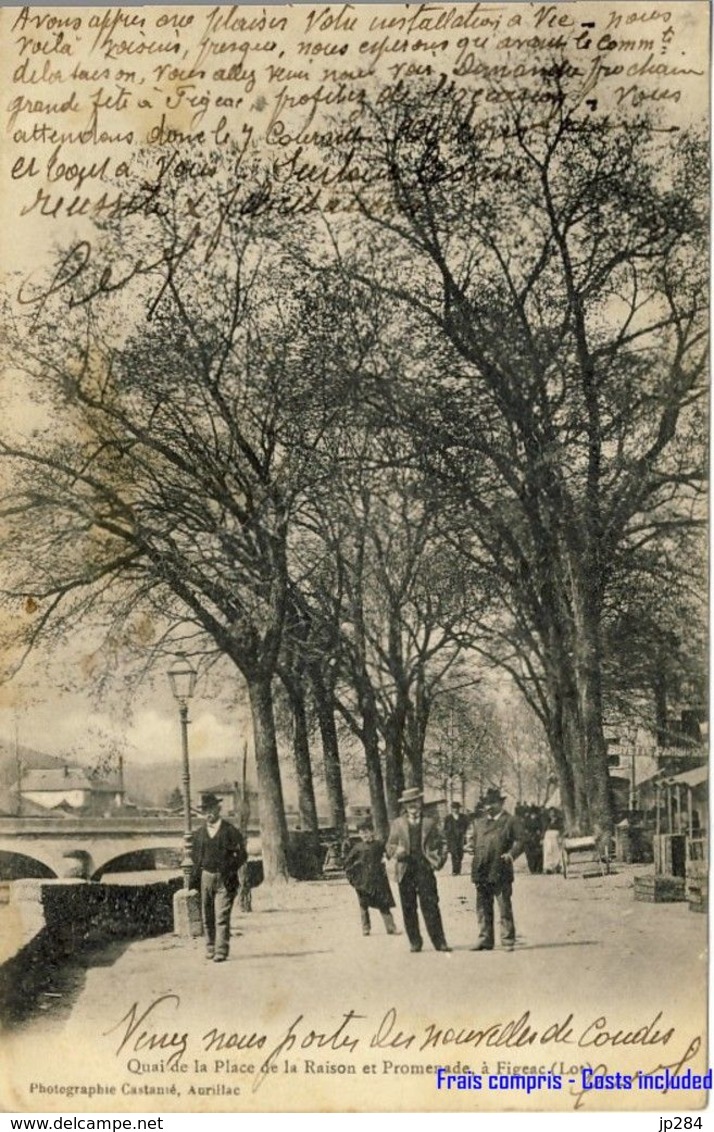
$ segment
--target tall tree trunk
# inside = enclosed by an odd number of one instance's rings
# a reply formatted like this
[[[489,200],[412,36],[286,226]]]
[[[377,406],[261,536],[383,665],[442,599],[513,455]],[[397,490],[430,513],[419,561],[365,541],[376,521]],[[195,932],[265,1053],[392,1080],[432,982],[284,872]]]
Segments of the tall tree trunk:
[[[311,879],[320,876],[323,856],[320,846],[318,819],[314,790],[303,683],[301,677],[293,673],[288,690],[293,719],[293,752],[298,792],[298,805],[300,830],[299,864],[293,860],[293,866],[297,865],[299,871],[292,873],[300,879]]]
[[[409,700],[409,688],[404,666],[399,602],[391,603],[388,625],[388,666],[394,687],[394,702],[385,722],[385,781],[387,809],[390,820],[399,815],[399,798],[403,792],[405,784],[404,771],[405,732]]]
[[[602,652],[600,636],[601,613],[597,571],[593,570],[594,578],[587,571],[578,579],[579,584],[574,605],[576,613],[575,624],[576,638],[575,663],[581,748],[581,759],[584,769],[588,811],[588,832],[605,839],[611,834],[613,827],[613,805],[611,784],[607,762],[607,748],[603,727],[602,680]]]
[[[389,834],[389,821],[386,804],[380,756],[376,706],[374,702],[374,696],[369,680],[361,681],[358,691],[360,711],[362,718],[362,739],[364,747],[373,823],[377,836],[385,840]]]
[[[328,686],[320,672],[314,666],[309,673],[322,744],[323,760],[330,826],[342,832],[346,825],[346,818],[344,796],[332,689]]]
[[[264,876],[267,883],[288,880],[288,834],[286,822],[275,731],[271,682],[270,678],[261,674],[251,676],[247,681],[252,714],[259,795],[259,808]]]
[[[424,675],[422,670],[418,674],[411,703],[408,706],[405,733],[405,750],[407,770],[408,784],[422,788],[424,771],[424,748],[431,705],[431,701],[424,687]]]
[[[364,579],[365,533],[362,529],[354,569],[354,581],[351,605],[351,617],[354,628],[352,674],[352,683],[357,696],[362,725],[361,733],[365,754],[373,823],[378,837],[385,839],[388,835],[389,827],[379,749],[378,713],[374,688],[370,679],[367,660],[367,634],[365,626],[364,594],[363,587]],[[368,519],[368,501],[365,507],[365,519]]]
[[[581,758],[584,765],[588,808],[588,832],[604,838],[611,834],[613,827],[613,803],[611,782],[607,762],[607,746],[603,731],[601,690],[599,671],[591,670],[579,673],[578,685],[579,701],[579,718],[581,733]]]
[[[667,679],[664,669],[665,661],[660,652],[658,658],[659,662],[652,675],[652,691],[654,700],[657,743],[658,747],[665,748],[669,745],[668,738],[668,696]]]
[[[385,787],[387,810],[390,820],[397,817],[400,809],[398,800],[403,792],[405,784],[404,775],[404,737],[408,702],[401,689],[397,687],[396,702],[385,727]]]
[[[402,760],[393,746],[391,741],[388,741],[385,752],[385,789],[387,812],[390,820],[397,817],[400,809],[398,800],[404,789],[404,781]]]
[[[293,752],[298,792],[298,808],[301,829],[313,833],[317,840],[319,833],[319,829],[314,789],[304,692],[301,679],[293,673],[289,678],[281,677],[286,688],[291,707],[293,723]]]
[[[387,810],[379,751],[377,729],[370,726],[365,728],[365,737],[364,744],[373,824],[378,838],[386,839],[389,833],[389,819]]]
[[[549,744],[554,760],[560,794],[560,807],[563,813],[565,832],[574,834],[579,832],[579,813],[573,768],[572,753],[577,743],[577,731],[572,714],[563,704],[563,689],[554,668],[550,669],[548,681],[550,706],[547,733]]]
[[[570,621],[571,639],[564,642],[560,636],[547,661],[547,694],[549,705],[548,737],[558,776],[566,831],[571,834],[605,836],[611,831],[613,822],[612,801],[602,715],[601,671],[596,622],[584,615],[582,605],[576,618]],[[563,625],[571,619],[563,617]]]

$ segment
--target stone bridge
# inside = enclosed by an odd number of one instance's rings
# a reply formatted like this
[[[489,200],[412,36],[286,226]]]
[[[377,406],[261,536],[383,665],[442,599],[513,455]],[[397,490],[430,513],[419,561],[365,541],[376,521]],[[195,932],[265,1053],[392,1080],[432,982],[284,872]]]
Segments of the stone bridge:
[[[145,817],[131,816],[91,817],[0,817],[0,869],[5,876],[10,866],[15,878],[38,874],[31,870],[31,862],[38,864],[55,877],[72,876],[80,861],[83,875],[92,878],[108,870],[109,865],[130,854],[160,850],[175,850],[179,861],[182,852],[183,838],[182,817]],[[248,851],[251,856],[260,856],[260,842],[258,832],[248,831]],[[22,857],[27,861],[28,871],[23,872]]]

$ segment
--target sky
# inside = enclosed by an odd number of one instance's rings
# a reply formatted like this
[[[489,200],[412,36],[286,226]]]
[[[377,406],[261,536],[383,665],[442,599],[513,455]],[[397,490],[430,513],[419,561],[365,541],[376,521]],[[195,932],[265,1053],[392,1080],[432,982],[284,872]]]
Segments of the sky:
[[[83,690],[64,690],[52,663],[42,665],[39,657],[36,664],[29,664],[15,680],[0,687],[0,739],[14,744],[16,734],[19,743],[47,754],[89,761],[116,743],[131,762],[170,762],[180,757],[181,743],[178,707],[172,695],[167,675],[158,672],[142,687],[130,693],[119,688],[102,701]],[[252,759],[252,732],[249,709],[241,696],[238,705],[229,707],[215,689],[199,679],[189,709],[191,758],[234,758],[242,753],[244,741],[248,741],[249,755]]]

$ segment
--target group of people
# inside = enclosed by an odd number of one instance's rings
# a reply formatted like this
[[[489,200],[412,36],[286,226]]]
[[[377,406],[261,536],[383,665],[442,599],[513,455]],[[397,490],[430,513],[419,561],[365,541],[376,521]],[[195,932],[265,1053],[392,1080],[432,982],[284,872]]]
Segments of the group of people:
[[[524,832],[519,820],[506,812],[502,793],[494,787],[485,794],[478,814],[470,821],[461,812],[461,806],[455,801],[443,827],[436,817],[425,814],[421,789],[409,788],[400,797],[401,813],[391,824],[386,843],[378,838],[369,819],[360,824],[358,842],[348,850],[344,862],[345,872],[358,897],[362,932],[367,936],[371,932],[370,908],[380,912],[387,934],[398,933],[392,910],[395,905],[384,859],[393,860],[405,930],[412,953],[423,949],[420,915],[433,948],[441,952],[451,952],[444,930],[435,874],[451,856],[452,872],[459,875],[466,846],[473,852],[471,877],[476,888],[477,938],[473,951],[494,949],[494,903],[499,909],[501,946],[512,951],[515,944],[515,926],[512,907],[513,863],[524,850]],[[202,795],[202,810],[205,820],[194,836],[192,887],[199,891],[207,959],[224,962],[229,954],[231,912],[247,862],[246,844],[239,830],[220,816],[221,800],[214,794]]]
[[[533,804],[520,804],[516,806],[515,812],[521,823],[524,833],[524,850],[529,871],[531,874],[554,873],[561,871],[561,840],[563,827],[562,814],[557,808],[540,806]]]
[[[391,910],[394,904],[384,861],[385,857],[394,861],[405,932],[412,952],[420,952],[423,947],[419,910],[432,945],[437,951],[450,952],[442,921],[435,874],[451,855],[452,872],[458,876],[467,843],[473,854],[472,879],[475,885],[478,937],[473,950],[491,950],[495,947],[494,903],[499,909],[501,945],[506,950],[513,950],[516,936],[512,905],[513,863],[523,850],[523,832],[518,820],[506,812],[502,792],[491,788],[483,800],[483,812],[470,823],[462,813],[460,804],[455,802],[442,827],[436,818],[423,814],[423,792],[413,787],[405,791],[399,800],[403,813],[392,822],[386,843],[376,839],[371,822],[365,820],[360,827],[360,842],[350,850],[345,861],[345,872],[358,895],[363,934],[370,933],[369,908],[375,908],[382,914],[387,932],[393,934],[396,930]]]

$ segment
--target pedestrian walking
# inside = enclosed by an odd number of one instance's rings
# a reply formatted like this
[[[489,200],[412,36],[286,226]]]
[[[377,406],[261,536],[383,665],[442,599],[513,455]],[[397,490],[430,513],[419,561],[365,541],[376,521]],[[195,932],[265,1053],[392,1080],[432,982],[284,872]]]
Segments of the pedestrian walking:
[[[461,810],[461,803],[455,800],[451,803],[451,811],[444,820],[444,832],[447,849],[451,859],[452,869],[452,875],[460,875],[464,850],[465,840],[468,828],[468,820]]]
[[[200,889],[201,915],[206,941],[206,957],[217,962],[225,961],[229,955],[230,941],[230,920],[232,908],[238,889],[238,872],[248,859],[243,838],[234,826],[220,816],[221,801],[214,793],[204,793],[201,800],[205,823],[196,832],[193,843],[194,887]]]

